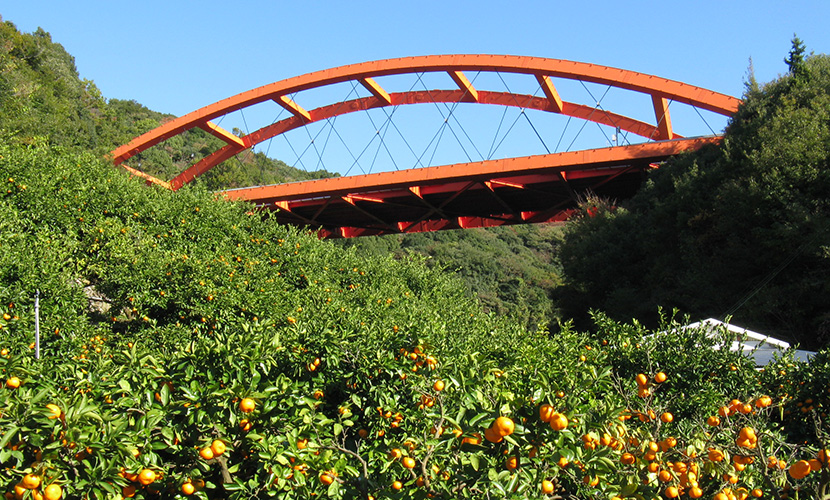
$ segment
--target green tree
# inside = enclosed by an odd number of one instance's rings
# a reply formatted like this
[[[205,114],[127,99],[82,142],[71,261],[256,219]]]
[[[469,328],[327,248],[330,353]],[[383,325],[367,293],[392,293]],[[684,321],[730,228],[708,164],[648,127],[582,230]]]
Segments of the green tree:
[[[797,75],[788,74],[747,95],[726,130],[723,144],[672,159],[649,178],[641,192],[616,213],[607,212],[597,218],[584,218],[568,227],[561,254],[567,285],[559,294],[569,313],[581,318],[590,307],[608,311],[615,318],[627,320],[635,316],[655,325],[657,306],[677,308],[696,317],[724,317],[731,314],[737,323],[817,348],[828,340],[819,333],[828,329],[830,294],[830,260],[826,250],[830,237],[830,213],[826,193],[830,188],[830,175],[827,168],[830,150],[830,57],[808,56],[803,63],[804,85],[790,85]]]
[[[806,47],[803,42],[795,33],[792,40],[792,47],[788,55],[784,60],[788,67],[790,74],[794,76],[796,81],[797,81],[803,77],[805,72],[805,57]]]

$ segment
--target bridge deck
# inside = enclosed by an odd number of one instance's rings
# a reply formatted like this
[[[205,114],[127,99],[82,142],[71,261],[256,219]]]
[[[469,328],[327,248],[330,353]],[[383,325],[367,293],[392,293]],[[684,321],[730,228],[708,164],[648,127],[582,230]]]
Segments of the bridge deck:
[[[364,235],[413,232],[534,222],[562,221],[575,209],[580,198],[590,194],[612,199],[624,199],[633,195],[643,180],[644,172],[672,155],[718,142],[719,136],[654,142],[625,146],[398,171],[223,191],[226,198],[252,201],[261,207],[276,210],[279,222],[321,228],[321,235],[328,237],[348,237]]]

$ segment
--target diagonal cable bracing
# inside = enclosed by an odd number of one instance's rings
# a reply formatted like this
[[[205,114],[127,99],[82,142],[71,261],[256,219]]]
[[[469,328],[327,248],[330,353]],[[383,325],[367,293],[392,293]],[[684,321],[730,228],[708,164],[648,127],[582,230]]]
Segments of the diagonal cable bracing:
[[[487,160],[490,160],[495,152],[493,147],[496,147],[496,140],[498,139],[499,133],[504,122],[507,113],[508,107],[504,107],[503,113],[498,125],[488,152]]]
[[[420,73],[418,76],[418,80],[430,96],[432,102],[444,120],[435,136],[438,136],[438,140],[435,144],[429,163],[431,165],[439,145],[445,129],[449,128],[465,155],[468,157],[469,161],[473,161],[463,144],[457,136],[449,123],[449,118],[453,116],[454,112],[461,100],[455,102],[451,107],[444,104],[448,109],[448,114],[446,115],[442,112],[441,107],[432,98],[422,79]],[[432,143],[436,139],[433,136],[433,141],[430,142],[422,155],[426,153]],[[462,100],[466,95],[466,91],[462,96]]]
[[[658,120],[654,130],[648,138],[649,142],[650,141],[654,140],[654,135],[659,133],[659,129],[660,125],[665,119],[670,107],[674,100],[668,100],[666,108],[666,112]]]
[[[271,125],[278,122],[281,118],[283,114],[288,112],[283,107],[279,107],[280,111],[272,122]],[[267,145],[265,154],[268,156],[270,152],[270,150],[274,137],[272,136],[273,137],[269,137]]]
[[[596,103],[596,106],[592,110],[592,111],[586,119],[569,145],[566,151],[570,151],[574,144],[581,134],[584,129],[590,121],[590,117],[593,116],[594,112],[598,110],[604,111],[601,106],[601,102],[605,97],[610,89],[610,85],[599,100],[596,100],[593,95],[583,82],[580,81],[581,84]]]
[[[712,135],[717,135],[716,133],[709,124],[707,120],[702,116],[699,110],[696,106],[692,106],[693,108],[704,123],[710,131]]]
[[[519,116],[517,118],[517,122],[519,117],[524,116],[526,120],[542,144],[545,150],[550,154],[550,150],[534,125],[525,111],[526,107],[521,105],[518,101],[515,94],[512,91],[502,76],[500,72],[496,72],[497,75],[507,91],[511,96],[516,106],[520,108]],[[533,97],[535,97],[541,88],[540,85],[534,92]],[[506,138],[507,134],[503,137]]]
[[[390,126],[395,129],[398,135],[407,147],[415,159],[418,164],[420,160],[412,147],[407,140],[405,136],[400,130],[392,119],[396,112],[400,107],[400,105],[394,105],[390,113],[385,107],[380,108],[386,117],[383,124],[379,127],[377,127],[367,108],[366,113],[370,120],[370,121],[377,131],[384,129],[383,133],[380,137],[382,144],[394,166],[397,172],[400,169],[397,162],[396,162],[393,154],[386,144],[385,138]],[[416,80],[410,87],[408,92],[410,92],[414,89],[418,82]]]
[[[521,117],[521,113],[517,113],[516,117],[513,122],[508,129],[504,134],[496,147],[492,150],[491,157],[492,157],[505,141],[507,137],[510,133]],[[507,109],[506,107],[505,113]]]
[[[616,128],[618,127],[617,123],[614,121],[613,116],[608,113],[601,104],[602,101],[611,89],[611,85],[607,86],[605,91],[600,99],[598,101],[588,87],[586,86],[584,82],[580,81],[581,84],[585,90],[596,104],[595,109],[601,110],[607,119],[611,122],[612,126]],[[609,143],[611,142],[601,125],[597,122],[595,122],[599,128],[601,132],[605,138]],[[627,142],[627,133],[625,138]]]
[[[322,147],[321,156],[324,155],[330,140],[332,133],[334,129],[336,119],[340,115],[336,114],[333,118],[326,119],[326,125],[328,125],[329,129]],[[351,92],[347,93],[346,97],[340,100],[340,104],[337,109],[338,112],[342,108],[343,104],[349,100],[353,94],[357,95],[356,88],[356,83],[352,81],[352,87]],[[322,156],[321,157],[318,166],[322,166]]]

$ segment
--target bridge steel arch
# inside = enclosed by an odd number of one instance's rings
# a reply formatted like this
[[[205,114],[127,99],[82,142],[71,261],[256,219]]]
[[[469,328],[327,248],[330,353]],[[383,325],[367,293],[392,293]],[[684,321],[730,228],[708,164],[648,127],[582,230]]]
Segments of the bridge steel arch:
[[[741,100],[717,92],[647,74],[581,62],[521,56],[471,54],[420,56],[367,62],[328,69],[279,81],[232,96],[170,121],[111,152],[114,163],[154,183],[175,190],[224,161],[272,137],[315,122],[358,111],[407,104],[465,102],[519,107],[561,114],[614,127],[648,139],[646,143],[582,151],[467,163],[224,191],[226,198],[247,200],[278,211],[279,221],[320,227],[322,236],[337,237],[561,220],[570,214],[579,193],[588,190],[604,196],[625,197],[637,190],[643,171],[672,155],[720,141],[718,136],[686,139],[674,132],[669,111],[670,100],[731,117]],[[123,163],[150,147],[197,126],[227,143],[167,182],[151,177]],[[551,78],[567,79],[601,84],[649,95],[653,106],[654,124],[564,100]],[[292,116],[240,137],[218,126],[213,119],[270,100],[288,110]],[[544,97],[476,89],[464,73],[472,71],[522,74],[536,78]],[[372,95],[307,110],[289,97],[297,92],[351,81],[360,82]],[[380,76],[446,72],[458,88],[449,89],[388,92],[375,79]]]

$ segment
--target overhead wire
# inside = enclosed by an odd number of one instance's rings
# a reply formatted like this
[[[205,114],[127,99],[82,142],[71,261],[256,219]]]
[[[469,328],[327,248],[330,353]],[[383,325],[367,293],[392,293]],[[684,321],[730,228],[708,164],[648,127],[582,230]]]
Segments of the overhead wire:
[[[813,244],[822,233],[821,231],[817,231],[811,238],[798,247],[785,259],[775,268],[770,271],[758,284],[721,315],[721,319],[727,318],[732,316],[762,289],[785,269],[790,264],[809,246]]]

